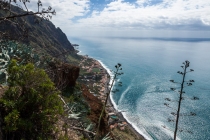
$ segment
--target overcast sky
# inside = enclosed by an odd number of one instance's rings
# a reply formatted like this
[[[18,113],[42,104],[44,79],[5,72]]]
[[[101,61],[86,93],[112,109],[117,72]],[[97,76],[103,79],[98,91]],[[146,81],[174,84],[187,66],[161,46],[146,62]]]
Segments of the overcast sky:
[[[84,36],[97,35],[104,36],[108,35],[119,36],[160,36],[193,37],[210,37],[210,0],[42,0],[43,6],[52,6],[56,11],[56,16],[53,16],[52,22],[58,27],[59,27],[69,36]],[[32,7],[37,5],[31,2]],[[36,2],[35,0],[32,1]]]

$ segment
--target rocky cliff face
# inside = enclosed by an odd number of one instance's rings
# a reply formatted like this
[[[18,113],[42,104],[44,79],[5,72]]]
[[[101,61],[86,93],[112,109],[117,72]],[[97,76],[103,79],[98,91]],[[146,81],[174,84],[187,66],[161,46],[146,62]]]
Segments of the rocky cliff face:
[[[59,64],[53,62],[49,62],[51,63],[48,63],[49,67],[50,67],[47,72],[50,77],[50,79],[54,82],[56,87],[61,90],[67,87],[70,87],[75,86],[77,78],[78,78],[80,69],[79,67],[70,65],[70,64],[65,63]]]
[[[38,24],[36,23],[30,22],[32,23],[28,26],[29,32],[29,41],[30,45],[42,48],[48,52],[52,53],[53,54],[58,54],[58,52],[60,53],[66,50],[69,51],[74,51],[74,49],[70,42],[68,40],[66,36],[59,27],[57,29],[50,21],[44,20],[42,22],[41,20]],[[30,16],[31,17],[27,17],[27,19],[28,21],[33,20],[34,17]]]
[[[37,16],[31,15],[26,15],[28,16],[20,17],[8,20],[0,20],[0,42],[2,38],[3,39],[10,40],[14,40],[21,44],[26,44],[34,48],[36,54],[43,56],[49,55],[52,57],[56,58],[59,56],[60,60],[62,60],[66,61],[66,59],[64,55],[58,55],[66,52],[70,52],[74,53],[75,52],[74,48],[69,41],[66,36],[59,27],[56,28],[54,24],[50,21],[41,18]],[[54,73],[53,77],[52,74],[48,73],[52,80],[56,85],[57,87],[61,87],[61,89],[65,86],[74,86],[79,75],[79,67],[66,64],[62,64],[62,65],[54,63],[52,67],[50,66],[49,65],[50,72]],[[16,13],[17,14],[22,14],[26,13],[26,12],[19,8],[14,6],[12,6],[12,11]],[[7,12],[0,8],[0,18],[10,15]],[[2,47],[1,45],[0,43],[0,47]]]
[[[54,24],[50,21],[41,18],[37,16],[31,15],[30,16],[20,17],[22,18],[11,19],[12,22],[8,21],[0,21],[0,39],[5,37],[5,32],[7,33],[7,37],[10,36],[12,40],[13,39],[17,40],[22,43],[30,45],[30,46],[35,48],[39,51],[37,52],[42,52],[44,51],[51,55],[56,55],[66,51],[74,51],[74,48],[69,41],[66,36],[59,27],[56,28]],[[18,13],[24,13],[24,11],[17,7],[12,6],[13,12]],[[4,17],[9,14],[1,9],[0,10],[0,17]],[[28,39],[20,39],[20,37],[25,37]]]

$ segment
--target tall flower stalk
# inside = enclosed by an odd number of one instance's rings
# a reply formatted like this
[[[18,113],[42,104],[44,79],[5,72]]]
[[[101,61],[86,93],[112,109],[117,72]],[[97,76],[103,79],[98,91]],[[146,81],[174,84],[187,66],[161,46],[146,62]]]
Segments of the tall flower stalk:
[[[124,74],[120,71],[122,70],[121,65],[119,62],[117,65],[115,65],[116,70],[112,72],[114,73],[114,75],[113,80],[112,78],[111,84],[109,88],[108,92],[106,96],[105,103],[104,101],[103,107],[101,111],[100,118],[99,116],[98,124],[95,137],[94,140],[97,140],[99,137],[99,133],[101,121],[104,115],[107,103],[109,98],[112,91],[112,87],[114,86],[114,83],[118,76]],[[120,84],[121,86],[121,83]]]
[[[192,86],[192,83],[196,81],[192,80],[190,80],[186,81],[185,78],[186,78],[186,74],[189,72],[193,72],[195,70],[191,69],[188,72],[187,70],[190,65],[190,62],[186,60],[181,67],[183,70],[184,71],[180,71],[176,72],[181,75],[182,75],[182,79],[181,83],[177,82],[173,81],[175,80],[170,80],[170,82],[178,84],[180,84],[180,91],[179,88],[169,88],[173,91],[177,91],[179,95],[178,104],[176,111],[177,112],[171,112],[172,115],[175,116],[176,119],[175,120],[171,119],[168,119],[169,122],[175,122],[174,139],[175,140],[176,140],[177,136],[178,129],[181,133],[183,131],[182,129],[178,127],[179,123],[179,119],[182,114],[180,114],[182,100],[186,99],[183,96],[185,92],[184,89],[187,86]],[[187,116],[195,116],[196,114],[192,112],[191,111],[189,115],[185,114]],[[190,99],[194,100],[198,100],[200,98],[194,97]],[[172,101],[171,99],[167,98],[164,99],[167,101]],[[173,108],[171,107],[170,107],[168,103],[164,103],[164,105],[166,105],[168,107]],[[191,131],[187,131],[187,132],[192,133]]]

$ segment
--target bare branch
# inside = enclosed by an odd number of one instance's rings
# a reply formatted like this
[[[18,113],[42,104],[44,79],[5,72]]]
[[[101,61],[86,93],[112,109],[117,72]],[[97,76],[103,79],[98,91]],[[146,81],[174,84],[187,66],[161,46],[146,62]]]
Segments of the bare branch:
[[[24,14],[15,15],[11,16],[4,17],[0,17],[0,20],[15,19],[14,18],[27,16],[32,15],[41,15],[46,13],[50,13],[54,15],[55,15],[55,11],[41,11],[43,12],[39,12],[31,13],[32,12],[28,13],[28,12]]]

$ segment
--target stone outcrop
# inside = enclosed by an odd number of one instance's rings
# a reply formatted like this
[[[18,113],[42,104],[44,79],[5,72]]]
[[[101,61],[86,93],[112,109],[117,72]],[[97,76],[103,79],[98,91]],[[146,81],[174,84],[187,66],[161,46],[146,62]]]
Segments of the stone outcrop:
[[[66,87],[71,87],[75,86],[77,78],[79,77],[79,74],[80,68],[76,66],[73,66],[69,64],[65,63],[60,64],[52,62],[51,62],[47,65],[49,65],[49,70],[47,72],[51,79],[55,84],[57,88],[62,90],[63,89]]]

